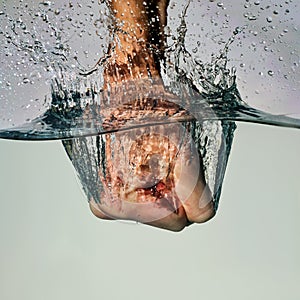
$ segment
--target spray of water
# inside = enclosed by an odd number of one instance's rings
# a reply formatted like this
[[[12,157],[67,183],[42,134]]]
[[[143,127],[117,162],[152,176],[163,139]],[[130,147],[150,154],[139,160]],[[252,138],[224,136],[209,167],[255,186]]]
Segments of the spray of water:
[[[108,83],[106,78],[125,74],[122,70],[110,69],[113,50],[117,49],[116,37],[121,32],[134,42],[136,38],[124,30],[126,24],[118,24],[109,3],[90,1],[86,6],[78,2],[64,1],[58,4],[46,0],[29,7],[25,1],[14,1],[9,5],[3,4],[0,13],[2,28],[0,36],[3,45],[0,54],[1,62],[8,72],[1,72],[1,122],[0,137],[13,139],[36,140],[62,139],[66,150],[81,180],[83,188],[90,202],[107,218],[127,218],[174,230],[180,230],[186,223],[173,227],[169,219],[165,225],[161,220],[170,216],[170,211],[177,216],[181,215],[180,207],[184,207],[187,222],[201,222],[211,217],[217,209],[224,175],[236,125],[234,120],[300,128],[300,120],[282,115],[275,115],[250,107],[240,94],[237,66],[231,63],[230,56],[233,45],[241,43],[241,39],[249,32],[257,36],[250,25],[234,26],[226,40],[214,33],[211,39],[218,39],[219,50],[214,51],[206,61],[200,58],[203,40],[194,41],[189,31],[195,24],[188,17],[193,1],[184,2],[176,18],[172,17],[171,10],[176,11],[176,3],[171,3],[169,9],[169,25],[164,27],[165,43],[159,47],[156,43],[146,45],[152,55],[159,58],[159,81],[151,75],[133,80],[115,80],[116,84]],[[257,12],[244,14],[248,21],[254,21],[262,15],[266,7]],[[225,10],[224,4],[210,1],[218,13]],[[225,13],[222,29],[228,28],[228,17]],[[184,178],[190,174],[195,181],[189,184]],[[246,0],[244,7],[248,9],[252,4]],[[199,197],[201,206],[193,207]],[[271,78],[275,73],[271,68],[268,72]],[[150,25],[157,22],[154,15]],[[146,69],[150,74],[154,70],[150,67]],[[273,23],[269,16],[265,22]],[[218,25],[213,17],[209,20]],[[240,68],[244,68],[244,63],[240,63]],[[255,2],[254,7],[261,3]]]
[[[13,1],[9,3],[3,2],[0,13],[2,28],[0,33],[1,43],[1,63],[5,72],[1,72],[1,83],[0,134],[3,138],[26,139],[58,139],[95,134],[107,131],[97,113],[90,113],[89,119],[82,113],[88,105],[97,107],[103,110],[107,109],[106,101],[107,95],[103,93],[103,68],[109,56],[107,49],[113,38],[114,27],[110,12],[105,3],[88,2],[87,6],[77,2],[63,1],[59,4],[49,1],[45,1],[32,5],[22,1]],[[236,70],[245,68],[238,65],[232,65],[229,57],[235,45],[241,43],[241,39],[250,31],[254,35],[260,34],[253,32],[251,21],[244,26],[236,26],[231,30],[231,34],[225,42],[223,35],[218,41],[221,46],[207,61],[198,59],[205,40],[191,39],[192,34],[187,35],[191,27],[195,27],[191,5],[196,4],[188,2],[187,5],[177,8],[181,15],[173,22],[172,9],[177,13],[175,5],[171,3],[169,10],[170,17],[169,24],[165,29],[167,40],[161,66],[161,71],[165,85],[173,94],[180,95],[182,89],[192,88],[194,93],[190,109],[193,114],[201,112],[202,118],[211,119],[233,120],[271,124],[281,126],[299,127],[299,120],[280,115],[273,115],[265,113],[247,105],[243,100],[238,89],[241,84]],[[255,12],[253,8],[262,7],[248,2],[244,4],[253,13],[247,13],[247,20],[257,21],[260,15],[271,10],[266,7]],[[222,19],[220,12],[224,11],[224,6],[211,2],[217,9],[218,16]],[[200,104],[205,101],[212,110],[207,110]],[[228,25],[228,15],[219,31]],[[293,49],[293,55],[297,57],[297,49]],[[217,34],[212,34],[210,39],[216,39]],[[272,30],[267,26],[264,32]],[[215,15],[209,20],[213,22]],[[265,21],[271,25],[273,21]],[[196,25],[196,30],[202,32]],[[273,74],[275,70],[268,70]],[[278,13],[285,8],[281,7]],[[261,43],[266,44],[264,39]]]

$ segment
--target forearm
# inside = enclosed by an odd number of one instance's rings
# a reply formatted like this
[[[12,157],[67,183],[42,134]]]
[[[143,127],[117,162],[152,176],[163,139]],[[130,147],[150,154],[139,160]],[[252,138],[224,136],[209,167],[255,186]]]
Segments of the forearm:
[[[154,1],[144,0],[130,0],[126,1],[122,0],[108,0],[108,5],[116,21],[118,27],[121,27],[122,31],[139,40],[141,39],[148,43],[155,44],[158,46],[163,42],[163,29],[166,24],[168,0],[158,0]]]
[[[111,48],[111,59],[107,67],[106,74],[106,81],[112,83],[118,82],[123,79],[132,79],[150,77],[159,77],[159,62],[163,53],[164,43],[164,27],[166,23],[166,13],[168,1],[162,0],[153,1],[133,0],[123,1],[125,0],[108,0],[107,4],[111,11],[115,20],[115,33],[113,44]]]

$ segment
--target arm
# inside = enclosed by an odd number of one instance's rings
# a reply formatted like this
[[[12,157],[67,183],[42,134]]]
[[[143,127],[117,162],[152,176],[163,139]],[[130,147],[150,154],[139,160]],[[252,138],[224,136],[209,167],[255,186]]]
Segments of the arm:
[[[106,84],[113,85],[121,81],[128,80],[133,80],[139,78],[160,78],[159,61],[162,55],[165,42],[164,32],[164,28],[167,18],[167,10],[168,0],[147,1],[139,0],[108,0],[107,3],[115,20],[115,30],[113,42],[109,51],[111,56],[105,69],[104,75]]]

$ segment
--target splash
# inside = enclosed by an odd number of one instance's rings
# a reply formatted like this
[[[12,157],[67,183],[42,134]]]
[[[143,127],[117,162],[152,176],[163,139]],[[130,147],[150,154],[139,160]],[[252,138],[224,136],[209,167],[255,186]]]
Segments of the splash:
[[[203,36],[204,28],[200,25],[199,16],[192,13],[194,1],[170,3],[168,25],[164,27],[165,42],[150,43],[143,47],[144,56],[126,54],[128,65],[112,63],[112,53],[123,43],[115,38],[121,33],[133,43],[137,43],[136,37],[131,37],[123,23],[117,24],[108,3],[89,1],[84,5],[75,1],[64,1],[60,4],[44,1],[30,7],[23,1],[14,1],[9,6],[4,4],[0,14],[3,29],[0,33],[2,44],[0,58],[7,72],[1,72],[1,122],[0,137],[12,139],[37,140],[61,139],[70,158],[80,178],[88,200],[100,209],[100,217],[130,219],[177,231],[192,222],[201,222],[211,218],[217,209],[224,175],[236,125],[234,120],[300,128],[300,120],[286,115],[271,114],[249,106],[243,96],[243,86],[246,82],[240,82],[239,73],[247,65],[243,55],[239,55],[242,61],[237,65],[231,55],[236,52],[235,45],[241,46],[243,39],[249,35],[258,36],[251,24],[230,26],[230,18],[223,3],[213,1],[205,7],[211,13],[201,14],[202,22],[210,15],[210,27],[221,24],[219,33],[214,29]],[[244,13],[243,17],[252,22],[261,18],[270,7],[245,1],[243,9],[260,6],[259,10],[252,8],[251,13]],[[206,59],[205,50],[208,36],[219,48],[209,52],[210,57]],[[133,74],[135,65],[149,75],[138,77]],[[290,81],[292,87],[298,65],[294,63]],[[271,79],[281,74],[268,67],[268,74]],[[158,24],[155,15],[148,25]],[[265,26],[264,33],[275,29],[270,26]],[[154,68],[150,61],[152,56],[156,57]],[[199,197],[201,203],[200,207],[194,206]],[[274,20],[267,17],[266,21],[269,25]],[[291,57],[298,56],[296,47]],[[279,42],[283,43],[285,35],[281,35]],[[192,174],[190,182],[185,180]],[[164,218],[171,218],[163,224]],[[28,14],[21,14],[26,10]]]
[[[109,11],[105,3],[88,2],[84,5],[75,1],[64,1],[59,4],[49,1],[44,1],[31,6],[22,1],[13,1],[8,4],[3,2],[0,14],[2,27],[0,34],[2,45],[0,54],[2,65],[7,72],[1,72],[1,110],[1,137],[19,139],[59,139],[80,136],[86,136],[106,132],[101,120],[95,112],[99,109],[107,110],[107,96],[103,91],[103,67],[108,58],[107,47],[112,42],[113,24]],[[236,26],[231,31],[229,25],[230,15],[225,13],[225,7],[213,2],[208,4],[201,17],[204,21],[201,25],[192,12],[196,4],[192,2],[185,6],[178,2],[170,5],[168,25],[165,29],[168,40],[161,65],[164,83],[171,93],[178,95],[183,94],[182,90],[193,89],[193,97],[188,105],[193,115],[201,113],[201,118],[254,122],[299,128],[299,120],[280,114],[269,114],[248,105],[241,97],[240,80],[236,70],[242,71],[245,67],[246,61],[237,65],[232,65],[230,55],[236,52],[236,45],[240,45],[251,34],[256,37],[261,32],[254,32],[251,21],[256,22],[273,9],[245,2],[243,9],[248,10],[247,16],[248,24],[241,26]],[[200,60],[207,43],[209,33],[209,39],[221,46],[217,52],[212,52],[208,61]],[[220,21],[218,34],[211,32],[201,33],[208,17],[211,23],[216,22],[217,15]],[[288,9],[292,4],[279,6],[277,12],[289,16]],[[269,26],[274,26],[275,20],[267,21],[263,33],[276,31]],[[282,46],[288,33],[284,31],[278,34],[281,39],[275,42]],[[91,111],[88,120],[83,112],[88,105]],[[293,99],[294,111],[297,115],[298,99]],[[270,78],[275,77],[275,71],[271,69],[266,72]],[[293,59],[298,56],[297,47],[291,51]],[[294,75],[299,65],[294,61],[292,68]],[[287,32],[289,18],[286,18],[284,27]],[[276,50],[266,46],[270,51],[263,51],[272,54]],[[182,99],[181,105],[186,106],[187,102]],[[261,43],[267,45],[265,36]],[[180,14],[180,18],[174,18],[175,14]],[[203,108],[204,101],[209,109]],[[256,98],[260,97],[256,88]],[[232,7],[226,7],[228,12]],[[227,34],[228,40],[223,39]],[[268,84],[268,78],[264,81]]]

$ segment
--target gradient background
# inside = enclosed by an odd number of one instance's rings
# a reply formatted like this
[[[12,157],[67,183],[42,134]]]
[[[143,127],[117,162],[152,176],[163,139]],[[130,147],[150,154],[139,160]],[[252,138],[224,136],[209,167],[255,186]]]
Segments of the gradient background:
[[[249,124],[238,124],[226,174],[218,214],[210,222],[200,225],[194,225],[179,233],[173,233],[142,225],[118,221],[112,222],[99,220],[90,213],[87,202],[80,188],[72,166],[66,155],[60,142],[21,142],[0,140],[0,300],[31,300],[134,299],[151,300],[156,299],[257,300],[300,300],[300,156],[300,130]],[[257,81],[250,78],[245,85],[252,91]],[[286,99],[297,105],[296,98],[290,97]],[[211,23],[204,22],[205,26],[212,28]],[[299,96],[299,85],[295,85],[296,91]],[[237,1],[241,7],[243,1]]]
[[[30,142],[0,141],[0,180],[1,184],[0,225],[1,246],[0,251],[0,298],[5,300],[66,299],[150,299],[204,299],[208,300],[227,299],[231,300],[250,299],[295,300],[300,298],[300,232],[300,186],[300,130],[239,123],[224,183],[219,210],[215,218],[203,225],[194,225],[179,233],[173,233],[142,225],[117,221],[111,222],[99,220],[89,212],[87,202],[81,191],[71,165],[59,142]]]

